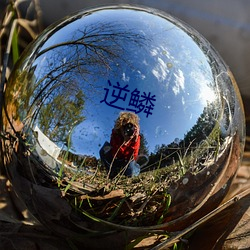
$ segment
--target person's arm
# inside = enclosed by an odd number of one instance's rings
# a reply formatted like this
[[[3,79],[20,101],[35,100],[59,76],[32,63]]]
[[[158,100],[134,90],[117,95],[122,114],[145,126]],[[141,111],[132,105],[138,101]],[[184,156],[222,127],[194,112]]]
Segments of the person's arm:
[[[117,156],[117,151],[118,151],[121,145],[120,137],[119,136],[114,129],[113,131],[112,129],[111,140],[110,138],[111,151],[113,158],[116,154]]]
[[[140,146],[140,135],[138,135],[137,138],[136,142],[135,140],[134,153],[134,158],[136,161],[137,156],[138,157]]]
[[[128,143],[130,144],[128,144],[130,148],[131,147],[133,150],[133,156],[136,161],[136,159],[139,153],[140,145],[140,136],[139,132],[140,130],[138,126],[136,124],[136,127],[133,135],[132,138],[131,137]]]

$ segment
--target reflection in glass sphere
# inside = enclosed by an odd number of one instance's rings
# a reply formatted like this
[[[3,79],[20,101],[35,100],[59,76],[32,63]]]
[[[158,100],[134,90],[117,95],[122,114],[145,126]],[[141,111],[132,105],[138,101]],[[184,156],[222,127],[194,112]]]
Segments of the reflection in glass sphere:
[[[81,236],[98,235],[101,239],[109,237],[116,232],[123,239],[125,234],[129,239],[148,230],[179,230],[217,206],[223,200],[237,169],[244,144],[244,125],[243,110],[240,96],[232,74],[219,56],[204,38],[191,28],[169,15],[151,9],[118,6],[98,8],[78,13],[49,28],[26,50],[13,72],[5,92],[5,114],[3,118],[5,137],[10,138],[5,143],[6,168],[16,189],[32,213],[53,230],[64,235]],[[122,240],[118,244],[125,244]]]

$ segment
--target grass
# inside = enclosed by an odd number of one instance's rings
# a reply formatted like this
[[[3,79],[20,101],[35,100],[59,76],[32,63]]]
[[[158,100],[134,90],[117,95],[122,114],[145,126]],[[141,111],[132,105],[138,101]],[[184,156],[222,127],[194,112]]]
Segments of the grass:
[[[172,198],[168,191],[169,187],[174,183],[179,181],[188,172],[199,173],[207,164],[197,165],[197,158],[206,156],[206,161],[215,161],[217,156],[214,146],[219,138],[218,126],[215,126],[214,130],[211,132],[206,141],[204,141],[197,147],[193,147],[191,142],[184,152],[180,149],[177,153],[179,157],[179,161],[177,161],[171,165],[165,167],[161,167],[161,163],[163,159],[162,153],[155,170],[144,172],[137,177],[127,178],[121,174],[113,179],[108,179],[106,170],[102,168],[100,160],[91,174],[84,171],[85,159],[81,163],[82,172],[63,167],[66,164],[71,164],[67,160],[67,153],[65,150],[63,165],[59,172],[58,181],[60,189],[70,202],[73,208],[76,208],[84,214],[86,213],[91,216],[117,224],[127,226],[147,227],[155,224],[159,225],[163,223],[168,215],[168,211],[171,205]]]
[[[107,180],[106,175],[108,174],[100,166],[95,173],[95,177],[85,173],[80,173],[64,168],[64,178],[60,180],[60,188],[70,201],[73,207],[76,207],[82,211],[86,211],[96,217],[104,219],[111,222],[126,225],[148,226],[155,220],[159,222],[163,221],[162,214],[159,214],[157,219],[155,214],[157,210],[163,210],[164,215],[166,214],[171,202],[171,198],[166,192],[166,186],[169,176],[163,169],[157,169],[155,174],[142,173],[139,177],[128,178],[124,176],[119,176],[118,180]],[[165,175],[166,180],[163,182],[163,175]],[[148,218],[144,219],[144,215]]]
[[[64,169],[64,183],[60,187],[63,193],[68,193],[67,199],[71,200],[72,207],[76,207],[81,211],[96,218],[125,226],[142,227],[146,227],[154,225],[160,225],[165,222],[173,198],[169,193],[169,189],[171,185],[178,182],[187,173],[193,173],[194,175],[205,168],[207,168],[216,161],[219,151],[217,142],[220,138],[219,127],[215,127],[206,140],[196,147],[194,147],[191,142],[184,151],[181,148],[178,152],[179,160],[168,166],[162,167],[161,163],[164,158],[162,154],[154,170],[143,172],[137,177],[128,178],[120,174],[112,180],[108,179],[106,170],[101,167],[101,161],[97,165],[93,176],[85,172],[79,173],[68,169]],[[203,162],[200,166],[199,157],[204,157]],[[68,192],[71,190],[73,193]]]

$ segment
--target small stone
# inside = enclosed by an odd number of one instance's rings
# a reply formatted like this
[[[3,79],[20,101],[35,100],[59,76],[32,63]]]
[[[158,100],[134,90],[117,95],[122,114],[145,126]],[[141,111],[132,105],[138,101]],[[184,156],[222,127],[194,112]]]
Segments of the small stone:
[[[182,181],[183,185],[186,185],[189,181],[189,179],[188,178],[184,178]]]

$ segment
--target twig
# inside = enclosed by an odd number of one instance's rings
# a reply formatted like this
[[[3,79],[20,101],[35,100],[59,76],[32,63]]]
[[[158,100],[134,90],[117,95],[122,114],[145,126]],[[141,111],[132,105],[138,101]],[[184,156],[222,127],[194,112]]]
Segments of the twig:
[[[16,28],[17,21],[15,19],[13,22],[9,36],[9,37],[6,50],[4,54],[2,70],[1,80],[0,89],[0,117],[2,117],[2,113],[3,99],[3,95],[5,83],[5,79],[9,58],[11,47],[12,40],[14,33],[14,32]],[[2,128],[2,124],[1,125],[0,129]],[[1,122],[2,123],[2,120]]]

